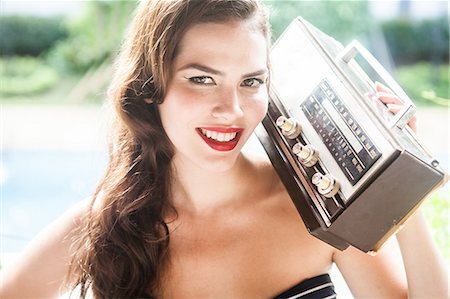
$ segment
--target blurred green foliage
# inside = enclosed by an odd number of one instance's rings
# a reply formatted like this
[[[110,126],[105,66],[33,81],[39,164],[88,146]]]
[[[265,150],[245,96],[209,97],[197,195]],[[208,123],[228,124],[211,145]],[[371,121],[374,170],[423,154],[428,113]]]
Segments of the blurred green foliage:
[[[396,69],[395,76],[399,84],[416,104],[423,105],[431,105],[450,106],[450,80],[449,82],[450,65],[446,64],[434,65],[427,62],[419,62],[419,63],[403,66]]]
[[[59,40],[64,39],[68,34],[66,29],[61,22],[61,18],[57,17],[47,18],[31,16],[6,16],[0,15],[0,55],[4,56],[19,55],[26,55],[37,56],[49,49]]]
[[[59,42],[50,52],[47,56],[47,60],[56,67],[64,71],[79,73],[84,73],[89,69],[97,67],[114,54],[118,50],[124,35],[125,30],[132,17],[137,1],[121,0],[115,1],[89,1],[85,2],[84,12],[67,20],[68,38]]]
[[[45,64],[43,61],[33,57],[18,57],[4,58],[0,58],[0,96],[9,96],[38,94],[46,91],[55,85],[58,81],[59,77],[56,71],[51,67]]]
[[[374,25],[374,21],[369,12],[369,2],[360,0],[344,1],[294,1],[272,0],[264,0],[264,3],[269,7],[270,15],[270,21],[272,26],[274,38],[278,37],[292,20],[298,16],[302,17],[327,34],[332,36],[344,44],[356,38],[364,42],[367,38]]]
[[[269,8],[275,40],[295,17],[301,16],[326,33],[332,36],[345,45],[353,39],[358,39],[370,49],[370,45],[380,42],[373,37],[379,37],[381,32],[385,37],[395,64],[407,63],[411,65],[401,67],[396,73],[396,77],[409,95],[420,104],[433,105],[449,98],[448,91],[449,82],[448,75],[449,70],[448,63],[448,18],[420,21],[401,18],[378,23],[371,15],[368,1],[362,0],[332,1],[298,1],[262,0]],[[26,85],[36,92],[44,92],[52,81],[54,85],[60,81],[52,79],[48,65],[64,77],[83,76],[86,72],[93,73],[102,65],[110,64],[120,46],[127,27],[133,16],[133,12],[137,4],[137,0],[122,0],[112,1],[98,0],[83,2],[84,10],[63,20],[59,18],[15,17],[0,17],[0,53],[22,55],[26,53],[40,56],[47,63],[41,63],[43,70],[36,82],[37,87],[32,87],[35,82],[20,83],[20,80],[28,80],[35,71],[26,75],[28,66],[24,63],[13,60],[7,63],[10,70],[15,64],[17,75],[12,78],[3,80],[3,87],[7,81],[9,87],[4,87],[2,94],[12,96],[22,89],[17,87]],[[105,85],[103,81],[97,84],[99,90],[89,92],[102,92]],[[429,63],[424,63],[420,60],[432,61],[436,64],[444,62],[439,68]],[[23,88],[23,93],[28,94],[28,88]],[[1,74],[8,74],[11,70],[5,71]]]
[[[431,196],[423,205],[423,210],[424,214],[428,221],[432,229],[433,237],[437,244],[440,251],[446,260],[450,263],[450,224],[449,219],[450,211],[449,198],[450,200],[449,191],[449,186],[440,189]]]
[[[439,18],[419,21],[406,18],[398,18],[381,23],[383,33],[390,50],[392,56],[397,65],[401,65],[425,60],[437,63],[442,62],[448,62],[449,56],[449,20],[447,16]]]

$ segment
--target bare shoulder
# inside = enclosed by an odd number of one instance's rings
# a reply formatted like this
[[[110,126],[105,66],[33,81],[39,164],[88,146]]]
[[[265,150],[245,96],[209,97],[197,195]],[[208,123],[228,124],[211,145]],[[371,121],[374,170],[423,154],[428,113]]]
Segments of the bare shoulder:
[[[257,180],[262,182],[266,187],[272,187],[270,188],[277,187],[274,189],[278,192],[283,192],[284,188],[282,183],[277,174],[271,162],[267,156],[260,153],[254,152],[244,152],[243,155],[247,162],[248,166],[248,171],[252,173]]]
[[[89,200],[78,202],[36,236],[28,245],[24,251],[11,266],[2,270],[1,275],[2,283],[0,287],[0,297],[5,298],[47,298],[57,296],[62,290],[65,277],[69,269],[73,248],[72,243],[82,222],[83,216],[88,212],[89,206]]]
[[[347,283],[356,297],[365,297],[375,294],[380,297],[387,298],[397,297],[404,292],[405,277],[402,271],[401,256],[395,240],[389,241],[376,256],[371,256],[351,247],[343,251],[338,250],[310,235],[288,194],[271,163],[268,157],[248,154],[246,156],[253,170],[253,174],[264,199],[264,209],[266,218],[263,223],[270,223],[272,231],[283,231],[278,236],[289,236],[276,242],[284,244],[284,249],[293,248],[291,252],[296,252],[295,258],[287,263],[294,265],[300,260],[304,268],[311,270],[307,277],[326,272],[334,261],[337,265]],[[383,284],[383,288],[378,287]]]
[[[297,236],[300,236],[299,243],[311,242],[319,246],[324,245],[329,249],[329,246],[311,236],[304,224],[289,194],[268,157],[264,155],[253,154],[245,154],[253,170],[253,186],[257,186],[258,190],[256,194],[260,195],[255,199],[261,208],[265,216],[271,218],[265,220],[275,226],[279,226],[285,232],[290,231]]]
[[[247,152],[243,154],[244,156],[250,166],[248,167],[252,174],[253,180],[253,185],[257,187],[261,195],[260,199],[264,199],[267,203],[275,205],[270,208],[279,208],[288,213],[293,217],[297,218],[299,217],[284,186],[271,162],[267,156],[259,153]]]
[[[259,218],[265,226],[270,226],[272,233],[264,236],[273,244],[283,244],[283,249],[284,255],[276,257],[279,264],[284,263],[284,270],[292,279],[292,284],[307,278],[322,274],[327,272],[331,266],[332,262],[332,257],[336,249],[315,237],[310,234],[284,185],[270,161],[267,157],[253,156],[249,158],[257,170],[255,176],[263,183],[259,185],[261,190],[261,198],[265,199],[260,201],[260,210]],[[272,251],[271,255],[276,256]],[[300,272],[300,268],[305,269]]]

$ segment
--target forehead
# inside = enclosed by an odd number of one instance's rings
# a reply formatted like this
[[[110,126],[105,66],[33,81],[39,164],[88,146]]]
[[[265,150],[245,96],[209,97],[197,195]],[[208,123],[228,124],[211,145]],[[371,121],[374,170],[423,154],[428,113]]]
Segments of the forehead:
[[[175,66],[182,63],[195,61],[222,66],[240,64],[257,67],[266,67],[267,63],[267,50],[268,46],[267,41],[263,33],[255,28],[254,24],[248,21],[229,21],[222,23],[201,23],[194,25],[187,30],[180,42],[174,64]]]

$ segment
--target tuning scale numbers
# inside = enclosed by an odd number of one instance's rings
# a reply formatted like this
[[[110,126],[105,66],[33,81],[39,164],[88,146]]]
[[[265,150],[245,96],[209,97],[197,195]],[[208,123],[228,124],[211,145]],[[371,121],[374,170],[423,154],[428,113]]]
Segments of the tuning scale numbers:
[[[323,80],[306,100],[301,104],[301,108],[311,124],[351,184],[355,185],[381,155],[372,142],[334,91],[326,80]]]

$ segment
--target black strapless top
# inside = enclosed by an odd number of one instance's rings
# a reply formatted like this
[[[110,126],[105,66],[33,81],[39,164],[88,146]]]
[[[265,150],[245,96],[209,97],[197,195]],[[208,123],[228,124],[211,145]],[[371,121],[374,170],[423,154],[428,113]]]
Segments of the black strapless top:
[[[295,299],[299,298],[302,299],[306,298],[313,299],[331,299],[336,298],[336,294],[334,289],[334,285],[331,280],[330,276],[327,274],[323,274],[318,276],[317,276],[304,280],[295,286],[284,292],[279,295],[275,296],[274,299]],[[153,299],[154,297],[146,294],[144,298],[149,298]]]
[[[305,298],[326,299],[336,298],[336,292],[335,294],[334,286],[329,275],[327,273],[304,280],[297,285],[293,287],[279,295],[275,296],[274,299],[290,299]]]

